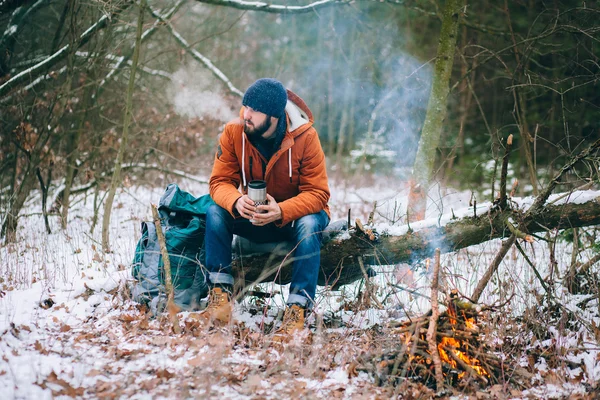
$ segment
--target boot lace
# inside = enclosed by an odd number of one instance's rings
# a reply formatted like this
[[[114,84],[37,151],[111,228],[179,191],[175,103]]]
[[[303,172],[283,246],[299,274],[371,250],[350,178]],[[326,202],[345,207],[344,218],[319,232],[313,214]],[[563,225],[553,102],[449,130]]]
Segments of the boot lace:
[[[283,320],[281,327],[277,331],[277,333],[289,333],[297,324],[301,318],[302,309],[290,307],[285,312]]]
[[[227,292],[223,291],[212,290],[210,294],[209,303],[207,307],[207,310],[212,310],[217,308],[223,304],[227,303],[228,299],[228,296]]]

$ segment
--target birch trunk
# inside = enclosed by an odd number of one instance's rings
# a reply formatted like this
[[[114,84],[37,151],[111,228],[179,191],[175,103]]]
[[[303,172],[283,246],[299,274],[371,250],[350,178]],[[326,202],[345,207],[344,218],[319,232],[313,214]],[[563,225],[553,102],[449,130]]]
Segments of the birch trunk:
[[[408,215],[409,221],[423,220],[425,214],[428,188],[433,175],[437,150],[447,109],[447,98],[449,91],[449,81],[451,75],[458,32],[460,14],[465,4],[465,0],[447,0],[445,5],[438,49],[431,92],[425,119],[414,165],[412,179],[410,183],[410,189],[408,209]]]

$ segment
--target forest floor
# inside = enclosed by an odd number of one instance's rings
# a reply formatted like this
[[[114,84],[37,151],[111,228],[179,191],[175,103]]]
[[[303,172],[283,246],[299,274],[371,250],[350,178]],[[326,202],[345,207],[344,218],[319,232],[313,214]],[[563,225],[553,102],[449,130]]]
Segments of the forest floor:
[[[263,290],[279,293],[270,301],[247,297],[235,305],[235,322],[226,327],[199,331],[188,313],[178,314],[181,333],[173,333],[168,317],[153,318],[128,296],[132,281],[130,268],[142,220],[150,220],[150,202],[158,202],[164,188],[127,187],[117,194],[111,227],[112,253],[104,254],[99,243],[100,227],[90,234],[94,195],[78,197],[73,203],[68,230],[60,231],[57,217],[51,217],[52,234],[46,235],[38,198],[31,198],[21,220],[17,243],[0,246],[0,398],[5,399],[99,398],[215,398],[240,399],[315,398],[379,399],[394,397],[412,399],[439,397],[460,399],[565,398],[597,398],[600,388],[600,321],[597,289],[575,296],[558,286],[554,294],[563,307],[557,310],[548,305],[531,269],[517,252],[510,251],[489,286],[481,303],[494,306],[478,315],[479,341],[503,363],[488,385],[468,374],[436,394],[430,382],[413,379],[395,379],[384,372],[391,361],[383,355],[403,345],[395,325],[427,313],[431,306],[429,298],[431,273],[423,263],[378,267],[379,275],[372,279],[374,298],[366,298],[364,281],[348,285],[337,291],[319,287],[317,303],[306,334],[281,347],[271,346],[267,332],[273,327],[284,301],[286,288],[264,283]],[[375,223],[400,223],[407,191],[401,184],[382,178],[367,186],[353,187],[331,180],[333,219],[346,218],[348,209],[364,222],[378,201]],[[456,289],[469,295],[502,244],[498,239],[442,256],[441,265],[446,289]],[[427,212],[430,217],[468,207],[470,193],[440,193]],[[525,249],[544,276],[548,275],[550,253],[548,244],[540,240]],[[571,262],[572,245],[560,239],[555,250],[557,269],[564,270]],[[205,194],[207,186],[183,181],[179,186],[196,195]],[[584,262],[591,254],[583,250],[578,257]]]

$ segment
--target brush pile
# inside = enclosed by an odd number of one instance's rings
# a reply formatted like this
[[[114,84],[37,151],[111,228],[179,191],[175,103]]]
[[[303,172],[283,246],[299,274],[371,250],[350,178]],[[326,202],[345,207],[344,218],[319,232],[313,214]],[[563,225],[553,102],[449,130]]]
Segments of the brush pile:
[[[438,316],[435,332],[435,339],[443,380],[444,386],[461,387],[475,385],[478,389],[497,383],[502,369],[502,361],[492,353],[485,341],[485,337],[478,322],[478,318],[482,317],[480,308],[471,303],[459,299],[457,293],[453,292],[449,297],[446,310]],[[357,361],[356,370],[369,372],[374,376],[377,383],[381,385],[390,384],[398,384],[407,380],[440,390],[436,378],[435,365],[437,357],[432,357],[430,350],[431,346],[427,338],[431,317],[431,311],[425,315],[400,323],[392,329],[392,334],[397,336],[395,348],[380,355],[365,354]]]

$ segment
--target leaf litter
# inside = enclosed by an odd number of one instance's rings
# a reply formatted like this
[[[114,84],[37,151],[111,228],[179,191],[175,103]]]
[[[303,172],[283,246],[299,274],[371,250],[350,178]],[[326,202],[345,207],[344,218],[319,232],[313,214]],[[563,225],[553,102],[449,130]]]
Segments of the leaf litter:
[[[2,260],[14,260],[31,278],[0,287],[0,391],[10,398],[66,397],[107,399],[153,397],[176,398],[314,398],[318,397],[370,399],[397,397],[412,399],[438,397],[473,398],[592,398],[600,377],[598,298],[588,299],[584,308],[577,306],[584,300],[566,294],[561,297],[569,310],[582,315],[595,330],[590,331],[576,323],[568,329],[560,328],[568,321],[549,312],[550,305],[541,300],[535,303],[537,292],[523,294],[526,304],[509,319],[490,312],[484,329],[495,354],[505,360],[508,374],[515,363],[531,374],[531,378],[485,388],[469,385],[444,393],[437,393],[426,385],[408,380],[388,384],[380,380],[362,362],[370,357],[378,365],[384,352],[398,347],[399,339],[394,333],[393,322],[426,313],[428,301],[414,293],[426,295],[427,273],[405,265],[383,270],[368,296],[355,285],[338,292],[320,289],[323,301],[318,304],[309,335],[277,349],[270,345],[268,332],[274,324],[276,304],[258,303],[269,309],[256,311],[248,299],[236,306],[237,321],[228,327],[206,330],[185,312],[178,315],[181,334],[173,333],[169,318],[152,318],[143,307],[129,300],[127,288],[131,278],[127,268],[136,240],[123,240],[118,237],[138,238],[137,227],[132,224],[124,231],[117,221],[111,228],[115,252],[101,256],[88,235],[83,233],[87,227],[73,222],[67,236],[57,232],[44,241],[43,225],[32,216],[24,222],[25,246],[18,250],[12,245],[0,249]],[[458,272],[451,269],[476,255],[487,260],[493,257],[498,242],[489,242],[446,257],[447,274],[465,277],[465,264]],[[141,188],[135,194],[123,193],[114,220],[125,221],[131,215],[145,215],[138,198],[154,199],[160,196],[160,189],[147,191]],[[354,212],[369,213],[369,203],[350,194],[343,196],[345,203],[356,201]],[[390,277],[394,275],[402,276],[394,282],[406,285],[411,291],[390,295]],[[47,253],[54,271],[39,272],[39,251]],[[501,293],[511,280],[499,276],[495,292]],[[381,198],[395,196],[388,190],[373,190]],[[79,211],[83,221],[90,212],[88,202]],[[543,250],[537,249],[538,262],[543,262]],[[271,292],[285,290],[265,284]],[[331,207],[342,215],[340,203]],[[385,309],[379,309],[374,299],[385,304]],[[12,271],[0,270],[3,279]],[[535,323],[544,325],[546,329],[534,329]],[[69,241],[76,237],[82,238],[75,245]]]

